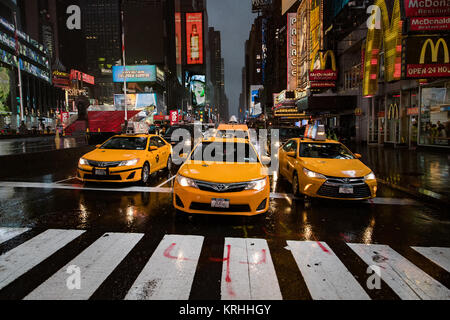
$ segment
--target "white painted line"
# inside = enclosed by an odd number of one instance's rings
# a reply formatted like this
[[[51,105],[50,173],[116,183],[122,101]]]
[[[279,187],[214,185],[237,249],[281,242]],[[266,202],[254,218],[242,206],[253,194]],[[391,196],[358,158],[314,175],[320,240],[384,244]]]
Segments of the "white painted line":
[[[381,279],[388,284],[391,289],[402,299],[407,300],[431,300],[450,299],[450,290],[424,272],[387,245],[379,245],[373,244],[369,245],[363,244],[352,244],[348,243],[348,245],[364,262],[370,266],[375,266],[380,267]]]
[[[393,205],[409,205],[413,206],[416,205],[420,205],[418,202],[412,199],[406,198],[405,199],[401,198],[375,198],[368,201],[372,202],[374,204]]]
[[[171,177],[171,178],[157,186],[156,188],[159,188],[171,181],[177,176],[175,175]]]
[[[55,182],[53,183],[57,184],[67,181],[75,179],[75,177],[71,177],[69,178]]]
[[[315,300],[369,300],[371,299],[345,266],[325,242],[303,241],[287,241],[288,246],[302,274],[311,296]]]
[[[415,250],[436,264],[448,272],[450,272],[450,248],[434,247],[411,247]]]
[[[125,300],[188,300],[201,251],[203,243],[204,237],[199,236],[166,235],[160,243],[155,251],[127,294]]]
[[[29,228],[0,228],[0,244],[5,242],[21,234],[30,230]]]
[[[92,295],[141,239],[144,234],[131,234],[108,233],[100,238],[74,259],[56,273],[27,296],[24,300],[88,300]],[[79,282],[73,277],[80,276]]]
[[[223,263],[221,285],[221,296],[222,300],[282,300],[282,296],[268,246],[266,240],[260,239],[225,238],[225,242]]]
[[[49,257],[57,251],[84,233],[84,231],[78,230],[56,230],[50,229],[0,256],[0,290],[28,271]]]

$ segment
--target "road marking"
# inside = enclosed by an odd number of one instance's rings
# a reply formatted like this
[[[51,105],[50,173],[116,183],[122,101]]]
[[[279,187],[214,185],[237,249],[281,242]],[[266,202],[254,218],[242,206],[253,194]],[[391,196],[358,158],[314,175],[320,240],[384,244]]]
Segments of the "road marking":
[[[155,251],[127,294],[125,298],[127,300],[188,300],[196,269],[203,243],[204,237],[199,236],[166,235],[160,243]]]
[[[157,186],[156,188],[159,188],[171,181],[177,176],[175,175],[171,177],[171,178]]]
[[[49,257],[57,251],[78,237],[86,231],[78,230],[58,230],[50,229],[40,234],[28,241],[11,250],[0,256],[0,290],[18,278]]]
[[[132,234],[109,233],[105,234],[79,255],[23,299],[28,300],[88,300],[91,296],[142,238],[144,234]],[[68,284],[73,273],[69,271],[71,266],[78,268],[80,277],[79,288],[70,288]]]
[[[221,288],[221,294],[222,300],[281,300],[282,296],[268,246],[266,240],[261,239],[225,238],[224,254],[222,271]]]
[[[371,299],[345,266],[325,242],[307,241],[287,241],[288,246],[303,276],[310,293],[314,300],[369,300]]]
[[[173,176],[173,177],[157,187],[148,187],[136,186],[121,188],[87,187],[82,185],[76,184],[45,183],[31,182],[18,182],[0,181],[0,187],[7,188],[25,188],[48,189],[58,189],[73,190],[94,191],[116,192],[145,193],[172,193],[174,188],[162,188],[161,186],[169,182],[177,176]],[[412,199],[390,198],[375,198],[370,200],[363,200],[358,203],[372,204],[400,205],[421,205],[420,203]],[[303,198],[295,197],[291,194],[283,193],[270,193],[270,199],[283,199],[288,201],[295,200],[301,200]]]
[[[432,247],[411,247],[415,250],[436,264],[448,272],[450,272],[450,248]]]
[[[381,279],[388,284],[391,288],[401,299],[408,300],[417,300],[421,299],[426,300],[450,299],[450,290],[424,272],[387,245],[380,245],[374,244],[370,245],[362,244],[351,244],[346,244],[366,263],[370,266],[379,266],[381,273]]]
[[[0,244],[5,242],[21,234],[30,230],[29,228],[0,228]]]

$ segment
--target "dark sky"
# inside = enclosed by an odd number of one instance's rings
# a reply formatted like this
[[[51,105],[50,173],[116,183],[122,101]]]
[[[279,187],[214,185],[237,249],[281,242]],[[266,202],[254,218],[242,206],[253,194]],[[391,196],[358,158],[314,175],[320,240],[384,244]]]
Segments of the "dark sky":
[[[251,13],[251,0],[207,0],[208,24],[221,32],[222,55],[224,59],[225,69],[225,81],[226,93],[229,100],[230,109],[229,111],[230,115],[237,115],[239,100],[239,96],[242,90],[242,67],[244,67],[245,51],[245,41],[249,36],[250,29],[256,15]]]

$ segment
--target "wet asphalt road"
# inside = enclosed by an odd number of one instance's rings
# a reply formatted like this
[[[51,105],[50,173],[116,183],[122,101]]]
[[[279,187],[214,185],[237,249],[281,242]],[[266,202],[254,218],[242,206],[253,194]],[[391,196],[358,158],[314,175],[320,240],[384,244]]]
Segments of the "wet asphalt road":
[[[191,217],[176,213],[171,204],[170,182],[163,184],[175,174],[163,171],[153,175],[149,187],[161,186],[163,192],[136,192],[122,191],[134,185],[90,184],[84,185],[75,179],[76,169],[64,167],[47,172],[4,178],[0,187],[0,228],[26,227],[30,230],[0,245],[0,254],[4,254],[49,229],[85,230],[84,234],[2,289],[0,279],[0,299],[21,299],[91,245],[105,233],[143,233],[143,238],[127,255],[92,294],[90,299],[123,299],[165,235],[188,235],[205,237],[189,296],[190,299],[221,300],[221,281],[226,238],[266,239],[283,300],[316,298],[287,246],[286,241],[309,241],[326,243],[362,287],[366,288],[367,264],[346,243],[353,243],[387,245],[446,287],[450,288],[450,274],[414,250],[410,246],[431,247],[450,247],[450,217],[445,209],[415,200],[400,192],[380,185],[377,198],[373,201],[349,202],[316,200],[308,202],[290,197],[290,185],[282,179],[277,181],[271,180],[272,194],[269,211],[265,216],[253,217],[206,216],[200,215]],[[365,290],[371,299],[399,299],[399,294],[383,280],[381,289]],[[17,182],[30,184],[13,184]],[[5,182],[13,183],[5,186]]]

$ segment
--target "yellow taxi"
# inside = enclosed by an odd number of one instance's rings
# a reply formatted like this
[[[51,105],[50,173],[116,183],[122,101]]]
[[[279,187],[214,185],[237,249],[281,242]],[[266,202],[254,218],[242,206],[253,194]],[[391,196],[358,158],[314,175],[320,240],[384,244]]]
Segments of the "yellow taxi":
[[[267,212],[269,207],[270,187],[267,169],[263,166],[255,149],[246,139],[238,138],[224,139],[214,137],[203,141],[197,145],[180,168],[175,178],[174,187],[173,205],[177,210],[192,214],[218,214],[252,216]]]
[[[341,143],[333,140],[316,140],[308,138],[295,138],[290,140],[279,149],[279,174],[288,180],[292,185],[292,190],[295,195],[302,194],[306,196],[319,198],[336,199],[359,200],[368,199],[376,197],[377,187],[377,182],[373,171],[360,161],[361,155],[353,153]]]
[[[77,178],[84,182],[113,182],[117,183],[126,182],[138,182],[147,183],[151,174],[160,170],[167,168],[171,171],[172,165],[172,148],[166,141],[157,135],[139,134],[134,134],[130,135],[120,135],[114,136],[101,145],[96,146],[95,150],[86,154],[79,159]]]

